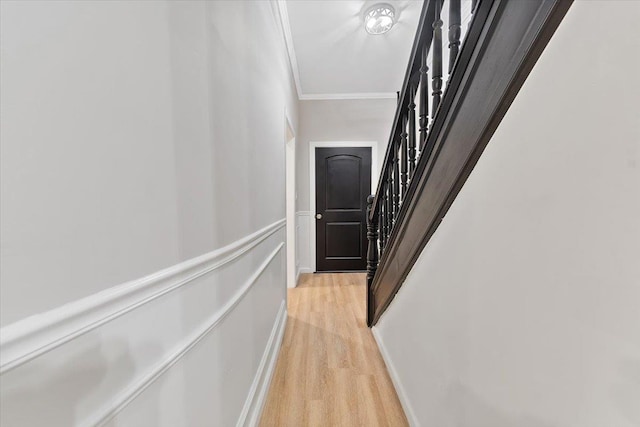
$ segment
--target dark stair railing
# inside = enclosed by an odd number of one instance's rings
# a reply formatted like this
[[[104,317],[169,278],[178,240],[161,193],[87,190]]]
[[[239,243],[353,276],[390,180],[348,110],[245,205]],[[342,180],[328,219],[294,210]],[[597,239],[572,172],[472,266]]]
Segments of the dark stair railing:
[[[398,104],[376,193],[368,198],[367,311],[368,326],[375,324],[394,297],[420,253],[448,210],[496,128],[545,46],[571,5],[572,0],[475,0],[470,3],[472,19],[468,27],[463,29],[461,0],[425,0],[419,21],[402,89],[398,95]],[[443,90],[443,18],[447,14],[448,63],[446,86]],[[462,32],[467,29],[463,42]]]

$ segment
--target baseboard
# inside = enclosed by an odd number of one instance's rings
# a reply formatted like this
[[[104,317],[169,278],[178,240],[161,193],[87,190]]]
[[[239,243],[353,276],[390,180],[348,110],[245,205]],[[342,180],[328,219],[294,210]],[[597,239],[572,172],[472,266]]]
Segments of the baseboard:
[[[255,426],[259,423],[264,405],[278,357],[285,329],[287,318],[286,301],[283,299],[269,339],[258,369],[242,412],[237,423],[237,427],[246,426]]]
[[[312,269],[308,267],[301,267],[303,268],[298,268],[296,275],[296,287],[299,283],[300,275],[302,274],[306,274],[313,273]]]
[[[381,336],[380,336],[377,328],[373,327],[371,330],[375,340],[377,342],[379,349],[395,388],[399,399],[411,427],[419,427],[420,425],[417,419],[404,389],[401,384],[400,379],[387,351]]]

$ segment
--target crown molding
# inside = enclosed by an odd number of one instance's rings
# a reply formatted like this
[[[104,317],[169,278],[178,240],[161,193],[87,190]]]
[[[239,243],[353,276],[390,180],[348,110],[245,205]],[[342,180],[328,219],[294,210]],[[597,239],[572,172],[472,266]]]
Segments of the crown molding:
[[[347,100],[370,99],[397,99],[397,93],[386,93],[382,92],[380,93],[333,93],[311,94],[301,94],[299,97],[300,100]]]
[[[334,93],[304,94],[302,91],[300,76],[297,58],[295,51],[286,1],[287,0],[273,0],[273,3],[276,7],[278,16],[288,56],[289,64],[294,81],[297,94],[298,100],[348,100],[371,99],[397,99],[397,93]]]
[[[275,4],[278,10],[279,20],[283,34],[284,39],[289,61],[290,68],[293,75],[295,85],[298,99],[301,99],[302,93],[297,58],[295,52],[289,19],[288,11],[286,3],[286,0],[275,0]]]

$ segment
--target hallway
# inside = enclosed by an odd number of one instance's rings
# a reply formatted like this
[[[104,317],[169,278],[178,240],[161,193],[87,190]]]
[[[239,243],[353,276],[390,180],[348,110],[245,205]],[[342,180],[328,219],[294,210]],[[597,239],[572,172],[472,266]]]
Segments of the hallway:
[[[397,396],[371,331],[365,326],[365,275],[360,273],[303,274],[298,287],[288,290],[288,319],[282,345],[261,421],[261,426],[403,426],[408,424]]]

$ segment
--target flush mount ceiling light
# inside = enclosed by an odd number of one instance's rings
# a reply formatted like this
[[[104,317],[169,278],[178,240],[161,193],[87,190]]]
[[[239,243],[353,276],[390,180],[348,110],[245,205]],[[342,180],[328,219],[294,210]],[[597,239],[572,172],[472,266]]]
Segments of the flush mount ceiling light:
[[[380,3],[382,4],[377,4],[368,9],[365,15],[365,28],[368,33],[376,35],[386,33],[392,28],[395,23],[395,10],[390,4]]]

